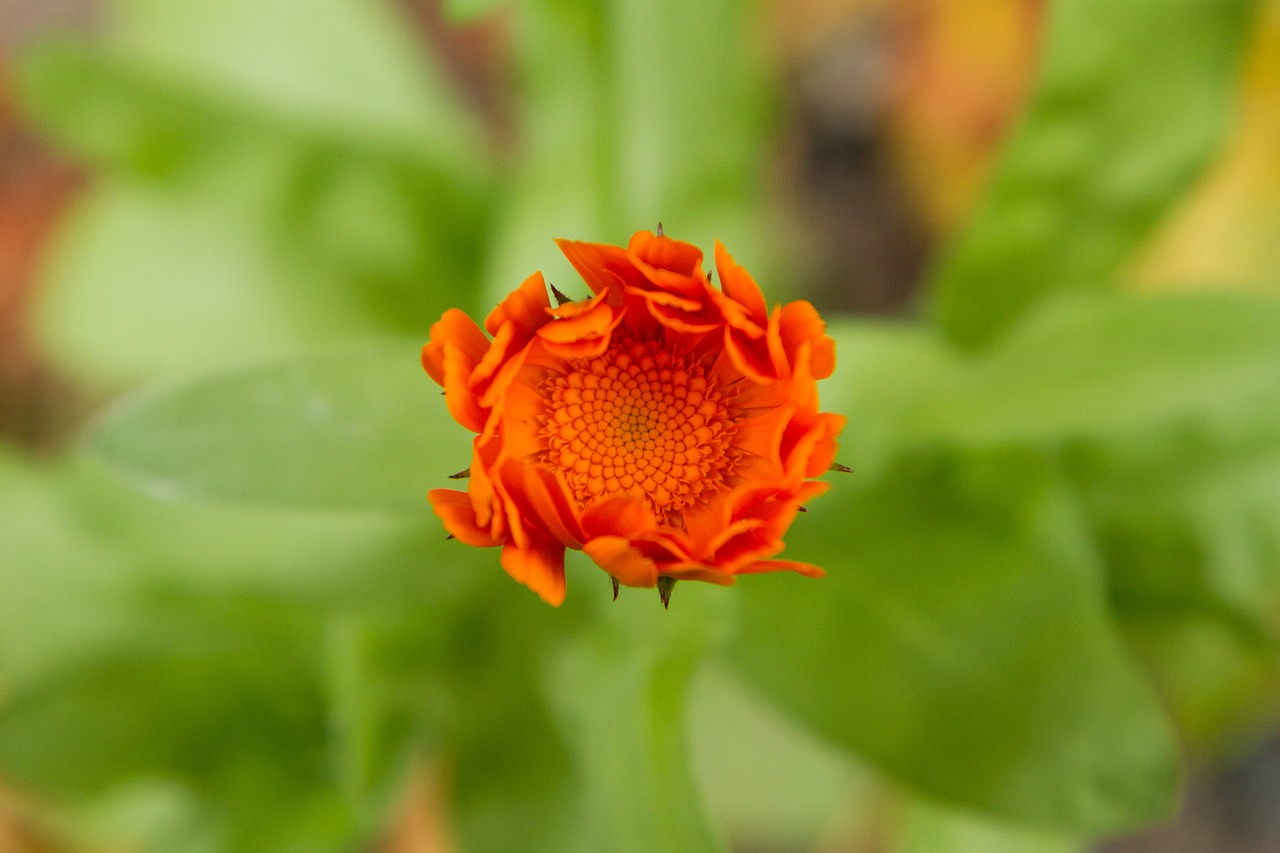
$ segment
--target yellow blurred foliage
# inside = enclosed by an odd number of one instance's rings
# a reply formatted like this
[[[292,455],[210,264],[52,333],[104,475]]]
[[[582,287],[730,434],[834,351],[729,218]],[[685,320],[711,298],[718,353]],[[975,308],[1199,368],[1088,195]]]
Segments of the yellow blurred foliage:
[[[1264,5],[1254,43],[1244,64],[1236,123],[1221,158],[1188,200],[1173,214],[1133,264],[1126,278],[1133,288],[1145,292],[1212,287],[1280,292],[1280,108],[1280,2],[1272,0]]]
[[[982,3],[947,0],[896,0],[894,13],[899,22],[899,62],[887,120],[895,167],[899,170],[926,226],[935,234],[945,234],[960,226],[981,190],[993,160],[1028,91],[1039,48],[1043,3],[1038,0],[988,0]]]

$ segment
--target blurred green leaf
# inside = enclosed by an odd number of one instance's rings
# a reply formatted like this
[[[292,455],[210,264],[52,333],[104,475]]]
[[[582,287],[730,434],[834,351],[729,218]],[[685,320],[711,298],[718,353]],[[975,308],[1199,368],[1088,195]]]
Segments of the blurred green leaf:
[[[7,595],[0,597],[0,776],[56,803],[72,834],[95,842],[114,839],[157,851],[339,851],[380,829],[416,749],[439,744],[450,714],[458,714],[445,673],[460,659],[456,645],[439,641],[457,632],[455,616],[499,581],[514,596],[525,592],[504,580],[493,552],[463,548],[398,520],[319,516],[254,515],[246,510],[201,513],[189,507],[152,507],[79,468],[40,469],[0,457],[0,538],[8,548],[0,569]],[[388,654],[391,627],[397,628],[401,655]]]
[[[322,10],[304,0],[231,0],[213,5],[193,0],[116,0],[110,3],[102,33],[95,42],[47,41],[27,57],[24,88],[30,107],[68,142],[114,166],[207,168],[232,153],[211,145],[220,135],[185,135],[179,130],[207,130],[208,111],[221,109],[237,115],[227,142],[255,127],[299,140],[326,141],[373,153],[404,157],[421,164],[453,165],[458,179],[481,168],[474,147],[480,130],[391,6],[346,0],[326,0]],[[164,104],[186,106],[187,116]]]
[[[593,625],[564,644],[548,675],[552,706],[584,780],[588,800],[581,827],[588,851],[695,851],[723,849],[723,844],[711,831],[691,772],[686,714],[690,678],[712,639],[724,630],[724,606],[720,590],[682,583],[675,591],[671,610],[664,612],[651,591],[625,590],[618,602],[605,602],[603,584],[596,594],[603,603]]]
[[[62,142],[119,178],[164,187],[181,209],[213,213],[253,240],[248,249],[291,271],[282,283],[309,297],[324,286],[350,289],[361,314],[400,331],[421,330],[474,287],[489,196],[485,143],[478,127],[384,5],[332,0],[322,13],[296,0],[208,4],[118,0],[98,41],[46,41],[29,50],[20,66],[20,88],[27,109]],[[116,247],[123,254],[148,252],[151,242],[142,239]],[[166,285],[185,294],[187,278],[179,270]],[[176,229],[159,227],[161,239]]]
[[[1025,119],[1012,137],[976,215],[943,260],[934,277],[940,318],[949,337],[965,346],[983,343],[1005,329],[1038,298],[1051,292],[1075,288],[1101,289],[1150,233],[1172,203],[1185,193],[1219,148],[1227,127],[1240,58],[1256,4],[1246,0],[1137,0],[1119,6],[1102,0],[1064,0],[1051,5],[1040,82]]]
[[[1083,439],[1130,440],[1193,425],[1204,431],[1238,430],[1255,424],[1280,422],[1280,303],[1273,299],[1221,294],[1186,294],[1151,298],[1115,296],[1070,297],[1046,302],[990,351],[961,361],[957,370],[937,377],[903,417],[898,440],[907,445],[941,443],[969,446],[1035,445],[1049,447]]]
[[[1180,772],[1170,729],[1139,674],[1125,658],[1105,612],[1100,569],[1076,508],[1056,492],[1049,467],[1033,453],[954,455],[903,464],[874,489],[848,483],[814,503],[788,534],[788,554],[826,566],[823,581],[764,575],[743,586],[743,627],[735,658],[767,695],[826,737],[864,756],[923,794],[1030,825],[1076,833],[1112,833],[1168,814],[1174,806]]]
[[[1262,438],[1180,435],[1178,439],[1128,455],[1112,447],[1098,449],[1093,457],[1074,466],[1111,570],[1111,596],[1117,611],[1137,619],[1195,614],[1214,617],[1255,643],[1280,638],[1280,471],[1280,423],[1273,423],[1271,434]]]
[[[1213,767],[1247,754],[1250,749],[1272,738],[1280,718],[1280,656],[1273,645],[1259,644],[1224,625],[1223,620],[1192,615],[1147,612],[1127,615],[1125,623],[1126,635],[1159,686],[1191,754],[1203,764]]]
[[[79,525],[67,494],[68,474],[66,465],[33,464],[0,445],[0,537],[4,553],[0,567],[0,710],[8,698],[48,671],[92,655],[100,646],[123,642],[137,634],[131,620],[134,602],[125,583],[137,571],[125,554],[94,537]]]
[[[275,256],[251,223],[231,221],[208,210],[200,201],[113,178],[91,189],[67,221],[48,266],[37,304],[39,331],[45,348],[62,372],[97,387],[117,387],[160,375],[207,373],[212,368],[290,354],[318,341],[376,335],[384,329],[333,272],[314,274],[302,287],[299,270]]]
[[[566,738],[553,719],[545,687],[548,657],[581,623],[582,600],[573,596],[560,608],[553,609],[506,577],[494,564],[490,595],[477,598],[456,614],[437,646],[449,663],[450,726],[443,754],[452,784],[450,793],[460,850],[503,852],[513,847],[571,852],[583,849],[583,779],[574,769]]]
[[[501,0],[444,0],[443,6],[445,14],[448,19],[456,23],[465,23],[487,14],[500,5]]]
[[[1084,853],[1090,846],[1079,840],[1072,840],[1021,830],[1015,827],[987,822],[967,814],[951,812],[915,801],[908,806],[900,843],[893,848],[893,853]]]
[[[423,513],[428,489],[448,484],[447,476],[467,467],[470,457],[470,436],[451,419],[436,387],[421,369],[415,344],[376,344],[219,376],[167,392],[158,392],[120,407],[102,423],[92,440],[91,451],[149,493],[166,497],[200,498],[317,509]]]
[[[516,156],[509,191],[503,198],[486,277],[488,300],[497,300],[536,267],[569,293],[586,291],[548,240],[557,237],[624,243],[633,232],[663,224],[669,234],[710,250],[716,237],[731,247],[762,246],[761,174],[769,89],[757,55],[741,46],[750,39],[748,6],[737,0],[714,0],[695,4],[667,1],[600,3],[577,1],[512,4],[521,89],[518,104],[524,144]],[[547,62],[548,46],[554,46],[555,62]]]
[[[703,797],[716,825],[722,828],[734,849],[755,847],[772,850],[811,850],[822,840],[832,839],[831,826],[837,814],[841,822],[874,822],[880,819],[877,799],[881,785],[878,776],[850,759],[846,753],[820,741],[750,689],[717,661],[697,672],[692,687],[689,712],[695,774]]]

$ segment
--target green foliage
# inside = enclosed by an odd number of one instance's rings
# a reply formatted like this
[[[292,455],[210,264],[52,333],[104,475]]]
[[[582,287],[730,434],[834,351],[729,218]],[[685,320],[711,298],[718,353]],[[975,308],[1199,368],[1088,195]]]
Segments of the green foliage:
[[[1216,153],[1222,141],[1240,58],[1255,4],[1245,0],[1140,0],[1119,6],[1100,0],[1062,0],[1051,5],[1039,86],[969,227],[961,233],[935,273],[939,320],[951,339],[968,346],[990,342],[1044,295],[1066,290],[1103,288],[1150,233],[1172,202],[1187,191]]]
[[[685,711],[688,682],[711,640],[724,627],[724,600],[716,600],[716,589],[680,589],[680,615],[657,626],[652,624],[653,602],[647,595],[643,602],[631,595],[606,611],[591,631],[571,638],[554,660],[549,676],[549,689],[563,729],[573,745],[590,796],[587,811],[581,818],[591,849],[602,851],[714,850],[723,848],[705,822],[693,781],[686,743],[688,736]]]
[[[95,435],[94,450],[152,494],[269,503],[313,509],[357,509],[422,514],[427,483],[438,483],[468,466],[470,443],[449,418],[439,394],[424,379],[414,344],[349,348],[299,361],[215,377],[147,400],[106,420]],[[238,429],[229,432],[220,418],[224,412],[237,411]]]
[[[1059,853],[1169,814],[1183,774],[1168,715],[1195,747],[1224,752],[1268,725],[1280,669],[1280,533],[1275,474],[1280,435],[1280,309],[1271,300],[1214,294],[1139,299],[1105,292],[1120,267],[1215,153],[1249,10],[1245,2],[1053,3],[1041,84],[976,216],[937,271],[938,323],[834,320],[839,369],[823,389],[823,408],[848,415],[840,459],[853,468],[792,527],[787,556],[823,564],[828,577],[749,576],[734,591],[681,583],[668,611],[635,590],[611,604],[600,572],[571,560],[569,602],[553,611],[503,576],[496,552],[445,541],[423,498],[467,463],[469,443],[418,364],[417,347],[445,306],[481,312],[535,267],[572,293],[582,289],[549,242],[554,235],[618,241],[658,222],[705,247],[721,236],[751,269],[767,269],[759,202],[770,93],[745,44],[752,26],[741,3],[446,3],[454,21],[488,13],[508,22],[517,135],[505,153],[383,6],[346,0],[217,3],[115,0],[100,39],[49,41],[28,53],[19,80],[27,107],[49,132],[103,175],[61,237],[40,309],[42,338],[56,361],[98,389],[153,383],[112,401],[76,460],[40,466],[0,453],[0,774],[47,799],[59,827],[156,851],[341,851],[376,842],[414,773],[445,779],[448,830],[465,850],[717,850],[777,827],[779,843],[811,847],[834,820],[874,823],[891,851]]]
[[[839,744],[857,752],[933,796],[1059,830],[1106,834],[1166,815],[1174,800],[1179,777],[1173,740],[1153,696],[1144,689],[1108,626],[1096,556],[1081,548],[1078,512],[1047,489],[1043,462],[1027,454],[923,460],[904,465],[879,487],[814,504],[789,538],[789,550],[829,568],[824,584],[788,584],[786,578],[766,578],[743,588],[745,607],[735,658],[771,698]]]

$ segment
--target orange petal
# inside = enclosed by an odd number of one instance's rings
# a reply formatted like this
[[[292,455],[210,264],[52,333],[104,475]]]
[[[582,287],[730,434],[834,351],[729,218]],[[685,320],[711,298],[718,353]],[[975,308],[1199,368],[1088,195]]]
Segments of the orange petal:
[[[783,440],[782,454],[788,478],[810,478],[819,476],[830,469],[838,449],[836,439],[846,423],[845,417],[829,413],[822,413],[794,438],[789,429]]]
[[[605,335],[595,338],[590,338],[570,343],[560,344],[548,342],[543,342],[544,350],[560,359],[571,360],[594,358],[603,354],[607,349],[611,339],[609,335]]]
[[[633,547],[628,539],[618,536],[600,536],[583,544],[583,550],[598,566],[618,580],[623,585],[634,587],[652,587],[656,585],[659,570],[653,560],[643,555]]]
[[[716,266],[724,294],[744,308],[748,316],[761,326],[767,321],[768,311],[766,302],[759,287],[751,275],[743,268],[737,264],[719,240],[716,240],[714,253]]]
[[[477,436],[473,443],[473,451],[467,490],[474,512],[477,524],[482,527],[489,527],[491,537],[498,541],[502,538],[500,533],[505,533],[505,525],[494,526],[496,492],[488,470],[499,449],[494,442],[485,440],[483,436]]]
[[[569,498],[564,485],[551,471],[536,463],[509,460],[502,465],[502,479],[524,518],[539,525],[550,538],[568,547],[579,548],[585,536],[574,504]]]
[[[458,309],[448,309],[440,319],[430,327],[429,340],[423,347],[421,355],[422,363],[429,375],[440,385],[445,385],[444,350],[446,344],[451,344],[466,355],[472,365],[481,361],[489,347],[489,340],[471,318],[464,312]]]
[[[834,370],[834,343],[825,333],[826,325],[812,304],[801,299],[783,306],[780,328],[781,342],[786,353],[793,357],[802,343],[808,341],[812,349],[811,371],[815,379],[824,379],[830,376]]]
[[[724,322],[713,313],[706,311],[696,314],[669,307],[646,299],[650,315],[663,326],[668,329],[685,334],[696,335],[704,334],[715,330]]]
[[[482,409],[468,384],[475,362],[457,346],[450,342],[445,342],[443,350],[444,383],[446,403],[451,414],[459,424],[476,433],[482,432],[485,426],[486,414]]]
[[[508,359],[508,351],[516,335],[516,323],[507,321],[503,323],[497,330],[494,338],[487,351],[474,368],[468,381],[468,386],[473,389],[478,388],[493,376]]]
[[[697,564],[692,566],[672,567],[662,567],[661,572],[678,580],[698,581],[711,583],[723,586],[729,586],[735,584],[735,574],[713,567]]]
[[[815,565],[797,561],[768,559],[770,560],[759,560],[737,569],[737,574],[749,574],[779,571],[790,571],[814,578],[825,576],[825,570]]]
[[[527,335],[531,334],[548,321],[547,310],[550,304],[545,281],[541,272],[536,272],[525,280],[516,290],[511,293],[485,318],[485,329],[494,336],[504,323],[511,322]]]
[[[759,342],[750,340],[737,329],[726,325],[724,339],[725,351],[737,370],[758,384],[766,384],[774,382],[777,378],[774,364],[769,360],[766,348]]]
[[[564,562],[564,545],[536,539],[529,547],[521,548],[510,542],[504,545],[501,555],[501,564],[511,577],[527,586],[551,606],[558,606],[563,602],[565,595]]]
[[[630,496],[613,496],[596,501],[586,508],[582,515],[582,526],[588,538],[610,535],[632,538],[656,529],[657,525],[653,511],[641,500]]]
[[[602,302],[606,300],[607,293],[601,292],[588,299],[570,302],[554,307],[548,307],[546,310],[549,315],[560,318],[572,318],[592,310]]]
[[[592,300],[595,304],[587,310],[572,316],[552,321],[538,330],[537,334],[546,344],[567,344],[597,339],[611,332],[622,320],[623,312],[615,309],[605,302]]]
[[[785,432],[795,413],[795,407],[791,404],[785,404],[766,410],[761,414],[739,420],[733,440],[734,446],[764,461],[775,476],[780,476],[784,473],[782,454],[782,449]]]
[[[767,317],[762,316],[758,322],[751,317],[747,308],[714,288],[708,287],[708,293],[713,303],[728,324],[752,340],[756,340],[765,336],[764,324],[767,324]]]
[[[712,553],[716,553],[727,544],[746,535],[754,535],[756,531],[767,526],[762,520],[754,518],[744,518],[733,522],[712,539],[708,546],[708,550]]]
[[[591,289],[593,293],[604,293],[617,286],[620,275],[623,280],[637,275],[625,249],[616,246],[559,239],[555,241],[562,252]]]
[[[631,238],[627,247],[627,252],[633,260],[655,270],[669,271],[688,276],[701,271],[703,254],[695,245],[647,231],[638,231]]]
[[[545,411],[546,400],[530,383],[518,377],[508,387],[504,396],[501,421],[501,440],[508,458],[520,460],[544,451],[544,447],[540,438],[541,420]]]
[[[652,303],[672,307],[688,312],[696,312],[703,308],[703,303],[685,296],[661,290],[649,290],[638,287],[630,286],[625,288],[625,294],[644,299]]]
[[[493,409],[502,409],[507,390],[520,374],[529,354],[530,348],[526,346],[518,350],[507,358],[502,364],[496,374],[480,396],[479,401],[482,407]],[[481,366],[477,366],[476,372],[480,372]]]
[[[453,537],[466,544],[478,547],[492,547],[499,544],[477,522],[470,497],[467,493],[449,489],[434,489],[427,494],[434,512],[441,520],[445,528]]]

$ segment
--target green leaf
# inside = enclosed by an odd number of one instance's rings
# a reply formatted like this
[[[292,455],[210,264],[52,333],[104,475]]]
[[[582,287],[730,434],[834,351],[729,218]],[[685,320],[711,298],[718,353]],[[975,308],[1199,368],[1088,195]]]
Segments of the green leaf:
[[[453,162],[459,174],[477,168],[476,123],[447,85],[441,69],[424,60],[421,48],[392,9],[351,0],[328,0],[322,15],[306,0],[232,0],[212,5],[193,0],[112,0],[101,35],[92,43],[68,40],[48,41],[30,53],[24,72],[27,105],[71,145],[116,165],[177,165],[194,156],[215,164],[230,152],[210,150],[207,139],[184,133],[154,137],[155,132],[199,129],[208,118],[202,111],[224,107],[240,117],[228,138],[246,144],[253,122],[277,134],[410,156],[420,162]],[[192,112],[186,118],[163,106],[165,99],[185,104]],[[172,148],[147,146],[156,140],[173,144]],[[90,69],[100,72],[96,77],[79,75]]]
[[[70,479],[65,465],[32,464],[0,445],[0,542],[4,542],[4,558],[0,562],[0,673],[0,710],[7,698],[50,671],[90,657],[102,646],[134,641],[138,632],[130,619],[135,602],[124,583],[137,573],[125,554],[91,534],[77,520],[68,492]]]
[[[323,634],[314,615],[248,600],[156,602],[137,617],[147,619],[154,642],[149,650],[107,650],[10,697],[0,709],[0,764],[9,778],[62,802],[83,801],[143,779],[179,779],[204,802],[198,831],[215,831],[222,839],[221,849],[240,851],[335,850],[351,838],[360,822],[338,791],[326,746],[329,726],[316,649]]]
[[[724,830],[732,849],[811,850],[821,842],[831,842],[833,821],[875,824],[881,819],[877,806],[883,805],[883,787],[877,775],[850,759],[846,753],[821,742],[792,719],[761,698],[718,662],[700,669],[692,686],[689,712],[695,773],[701,794],[716,825]]]
[[[1072,833],[1111,833],[1168,815],[1175,803],[1180,770],[1170,728],[1138,672],[1126,660],[1106,614],[1097,561],[1077,509],[1057,492],[1045,461],[1027,452],[943,457],[904,463],[874,489],[845,484],[814,503],[788,534],[788,553],[828,569],[821,581],[769,575],[742,584],[743,626],[735,656],[743,671],[775,701],[824,736],[868,759],[922,794],[1026,824]]]
[[[915,801],[907,808],[900,843],[893,848],[893,853],[1083,853],[1090,848],[1085,842],[1030,832],[1006,825],[987,822],[968,814],[952,812]]]
[[[1148,449],[1140,455],[1106,447],[1076,464],[1077,476],[1110,568],[1112,605],[1125,616],[1141,619],[1194,615],[1214,617],[1256,643],[1280,636],[1280,491],[1280,437],[1274,431],[1262,438],[1208,441],[1202,434]]]
[[[902,418],[898,440],[907,445],[949,444],[966,446],[1055,445],[1086,439],[1131,442],[1191,426],[1204,431],[1236,431],[1280,419],[1280,304],[1276,300],[1220,294],[1187,294],[1153,298],[1114,295],[1064,298],[1045,303],[995,348],[960,363],[957,372],[940,375]]]
[[[1254,745],[1265,743],[1274,736],[1280,707],[1280,658],[1274,645],[1260,644],[1245,638],[1218,619],[1182,614],[1148,612],[1126,617],[1126,634],[1154,678],[1191,754],[1201,763],[1216,767],[1236,761]]]
[[[524,142],[501,214],[486,277],[488,297],[494,301],[538,267],[567,293],[584,292],[575,273],[550,245],[550,236],[623,243],[636,231],[664,224],[667,234],[700,245],[709,254],[715,237],[738,251],[763,244],[759,199],[762,183],[758,166],[764,156],[767,80],[752,52],[741,48],[751,21],[740,0],[683,3],[676,0],[625,1],[605,4],[578,1],[511,4],[517,18],[515,51],[526,87],[519,108]]]
[[[420,57],[420,49],[382,6],[336,0],[320,14],[297,0],[203,4],[120,0],[99,41],[46,41],[28,51],[19,68],[24,105],[51,134],[115,178],[163,189],[180,222],[154,225],[155,235],[116,245],[118,268],[159,245],[163,256],[178,242],[207,244],[191,212],[218,219],[212,230],[236,234],[230,255],[263,255],[272,290],[289,286],[301,301],[317,297],[326,305],[332,287],[347,291],[356,317],[404,332],[421,330],[475,285],[489,197],[488,166],[478,124]],[[130,293],[159,294],[159,305],[170,305],[178,294],[195,304],[208,299],[179,271],[130,283]],[[250,314],[237,317],[252,329],[262,321]],[[304,316],[314,312],[305,303],[289,306]]]
[[[36,307],[41,341],[62,372],[93,386],[114,388],[157,375],[205,374],[216,367],[280,357],[319,342],[378,334],[384,329],[333,271],[308,277],[304,288],[300,271],[273,254],[256,225],[219,216],[197,200],[116,179],[105,179],[89,192],[69,218],[52,253]]]
[[[949,337],[965,346],[984,343],[1011,325],[1029,306],[1045,294],[1073,288],[1103,288],[1212,159],[1224,138],[1241,53],[1256,4],[1245,0],[1136,0],[1121,6],[1101,0],[1064,0],[1051,4],[1041,78],[1026,117],[1013,136],[974,219],[945,256],[934,277],[940,319]]]
[[[457,24],[466,23],[489,13],[499,6],[501,0],[446,0],[443,4],[444,13],[449,20]]]
[[[497,582],[515,596],[524,592],[503,578],[494,553],[446,542],[433,524],[429,535],[402,520],[310,514],[295,516],[150,505],[76,466],[31,466],[0,453],[0,537],[6,544],[0,601],[0,772],[10,784],[46,797],[73,836],[95,844],[110,839],[149,850],[310,851],[342,849],[380,828],[410,753],[427,732],[441,733],[448,701],[439,673],[460,659],[455,646],[440,640],[459,632],[454,614],[486,597]],[[383,639],[391,625],[398,629],[398,648]],[[326,615],[336,604],[345,609],[340,619]]]
[[[690,768],[686,714],[688,687],[692,673],[717,631],[723,632],[723,597],[720,590],[696,584],[679,584],[668,611],[661,608],[656,595],[647,590],[627,590],[617,602],[605,601],[601,587],[599,615],[586,630],[569,640],[554,661],[549,676],[549,690],[558,721],[583,777],[588,800],[580,831],[589,851],[695,851],[724,849],[707,824]]]
[[[408,611],[392,620],[381,618],[371,621],[369,630],[378,636],[376,666],[386,677],[378,693],[387,699],[392,725],[413,727],[412,719],[438,705],[446,724],[441,731],[420,740],[429,757],[439,760],[448,771],[450,815],[459,850],[500,852],[515,849],[578,851],[584,790],[573,770],[565,741],[552,718],[543,684],[548,653],[580,624],[581,599],[572,597],[560,608],[551,608],[505,575],[496,565],[497,551],[485,551],[490,560],[479,593],[451,610],[449,619],[440,624],[416,617]],[[425,654],[441,660],[440,674],[425,678],[420,667]],[[425,702],[412,700],[423,695],[432,696]]]
[[[448,484],[447,476],[468,467],[471,435],[451,421],[438,389],[420,367],[416,345],[405,343],[351,348],[282,364],[228,374],[128,402],[111,413],[92,437],[90,451],[150,493],[170,498],[194,498],[315,509],[354,510],[423,514],[428,489]]]

